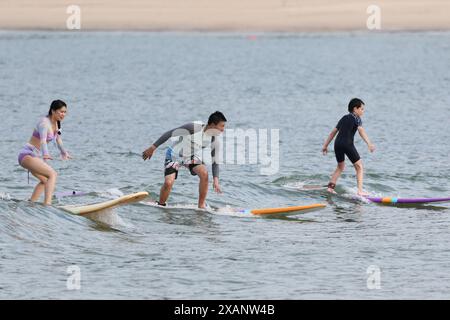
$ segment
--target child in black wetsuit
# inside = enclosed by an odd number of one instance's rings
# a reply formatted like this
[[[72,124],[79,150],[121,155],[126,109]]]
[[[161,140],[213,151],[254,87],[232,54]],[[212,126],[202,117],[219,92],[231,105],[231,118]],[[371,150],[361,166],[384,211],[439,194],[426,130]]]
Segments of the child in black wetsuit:
[[[328,146],[334,138],[339,131],[339,133],[336,139],[334,148],[336,157],[338,164],[336,169],[332,176],[328,186],[328,192],[335,193],[334,189],[337,181],[345,167],[345,154],[348,157],[354,166],[357,174],[357,181],[358,195],[365,196],[369,195],[363,192],[363,165],[359,155],[354,145],[354,136],[357,130],[368,146],[370,152],[375,151],[375,146],[370,141],[362,125],[361,117],[363,116],[365,103],[358,98],[354,98],[349,103],[348,108],[349,114],[342,117],[325,142],[322,149],[323,155],[327,154],[327,150]]]

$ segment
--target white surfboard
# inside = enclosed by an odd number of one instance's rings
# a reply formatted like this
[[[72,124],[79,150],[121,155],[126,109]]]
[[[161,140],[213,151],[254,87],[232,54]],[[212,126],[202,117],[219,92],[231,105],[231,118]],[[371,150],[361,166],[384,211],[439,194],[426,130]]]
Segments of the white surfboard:
[[[91,204],[83,205],[69,205],[58,207],[58,208],[69,212],[73,214],[83,215],[99,211],[118,206],[140,201],[144,199],[148,196],[148,192],[140,192],[136,193],[125,195],[115,199],[103,202]]]
[[[227,207],[223,208],[215,208],[199,209],[197,206],[193,205],[188,206],[184,205],[172,205],[162,206],[158,204],[154,201],[146,201],[140,203],[142,204],[152,206],[164,209],[183,209],[205,211],[212,213],[222,214],[226,214],[242,216],[248,216],[271,217],[285,217],[298,214],[302,211],[307,211],[324,208],[327,205],[323,204],[313,204],[297,206],[268,208],[248,209]]]

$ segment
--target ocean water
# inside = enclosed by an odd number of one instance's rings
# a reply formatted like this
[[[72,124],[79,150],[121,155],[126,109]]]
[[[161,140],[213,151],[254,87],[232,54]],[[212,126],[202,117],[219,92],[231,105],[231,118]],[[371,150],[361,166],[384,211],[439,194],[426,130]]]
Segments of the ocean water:
[[[406,33],[260,34],[197,33],[93,32],[0,32],[0,199],[0,298],[20,299],[433,299],[445,299],[450,295],[450,203],[402,207],[377,205],[345,198],[356,192],[355,173],[349,162],[336,190],[342,195],[329,197],[324,191],[304,191],[304,185],[326,184],[336,165],[333,152],[324,157],[321,153],[323,141],[346,110],[347,102],[356,95],[367,103],[363,123],[377,150],[371,155],[359,135],[354,137],[365,166],[365,189],[375,196],[426,197],[450,196],[450,121],[450,32]],[[228,119],[227,129],[242,129],[264,138],[264,129],[279,131],[279,154],[274,153],[271,161],[278,164],[271,174],[263,174],[264,163],[221,164],[220,177],[223,194],[208,193],[208,204],[213,207],[255,208],[324,203],[327,208],[281,219],[242,217],[187,209],[197,203],[198,179],[182,169],[168,202],[181,207],[165,210],[140,204],[124,206],[89,218],[71,215],[55,207],[45,207],[27,202],[36,180],[27,181],[27,172],[17,164],[17,153],[28,140],[39,116],[44,115],[53,99],[62,99],[68,103],[68,114],[63,124],[63,141],[74,158],[70,161],[59,161],[54,147],[52,166],[59,172],[57,192],[75,190],[88,192],[87,196],[59,198],[54,205],[99,202],[144,189],[155,199],[162,184],[164,152],[162,146],[150,161],[144,162],[139,155],[165,131],[193,120],[206,120],[210,113],[220,109]]]

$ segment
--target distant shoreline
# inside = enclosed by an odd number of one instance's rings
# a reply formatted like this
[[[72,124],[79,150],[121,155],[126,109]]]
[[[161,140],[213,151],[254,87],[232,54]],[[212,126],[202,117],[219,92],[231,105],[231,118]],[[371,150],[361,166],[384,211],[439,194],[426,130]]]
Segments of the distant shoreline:
[[[0,0],[0,30],[19,30],[61,31],[68,30],[67,21],[74,13],[66,10],[75,3],[81,11],[80,31],[123,31],[174,32],[227,32],[250,33],[254,32],[295,33],[304,33],[366,31],[370,32],[433,31],[450,31],[450,1],[446,0],[325,0],[155,0],[110,0],[106,1],[78,0],[40,0],[37,4],[32,0]],[[379,9],[380,30],[369,30],[366,23],[374,13],[369,8],[375,4]]]
[[[43,28],[7,28],[9,29],[0,28],[0,33],[28,32],[59,33],[85,34],[94,33],[148,33],[187,34],[211,34],[218,35],[216,34],[231,35],[238,34],[250,36],[257,35],[286,35],[284,36],[306,35],[347,34],[391,34],[414,33],[445,33],[450,32],[450,29],[425,29],[415,30],[411,29],[397,30],[385,30],[375,31],[354,29],[346,30],[325,30],[303,31],[259,31],[237,30],[216,30],[212,29],[206,30],[192,30],[186,29],[182,30],[172,29],[96,29],[74,30]]]

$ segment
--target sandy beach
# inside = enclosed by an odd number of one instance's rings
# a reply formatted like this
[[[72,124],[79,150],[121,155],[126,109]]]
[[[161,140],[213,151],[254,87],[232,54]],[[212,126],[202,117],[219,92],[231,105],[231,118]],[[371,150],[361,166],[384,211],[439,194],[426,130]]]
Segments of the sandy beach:
[[[367,12],[369,5],[376,5],[380,8],[381,30],[450,30],[450,1],[446,0],[369,0],[217,0],[108,0],[76,0],[0,0],[0,29],[44,29],[67,30],[66,20],[71,16],[66,9],[71,5],[77,5],[81,10],[81,30],[163,30],[234,31],[278,31],[282,32],[319,31],[367,30],[367,20],[373,12]]]

